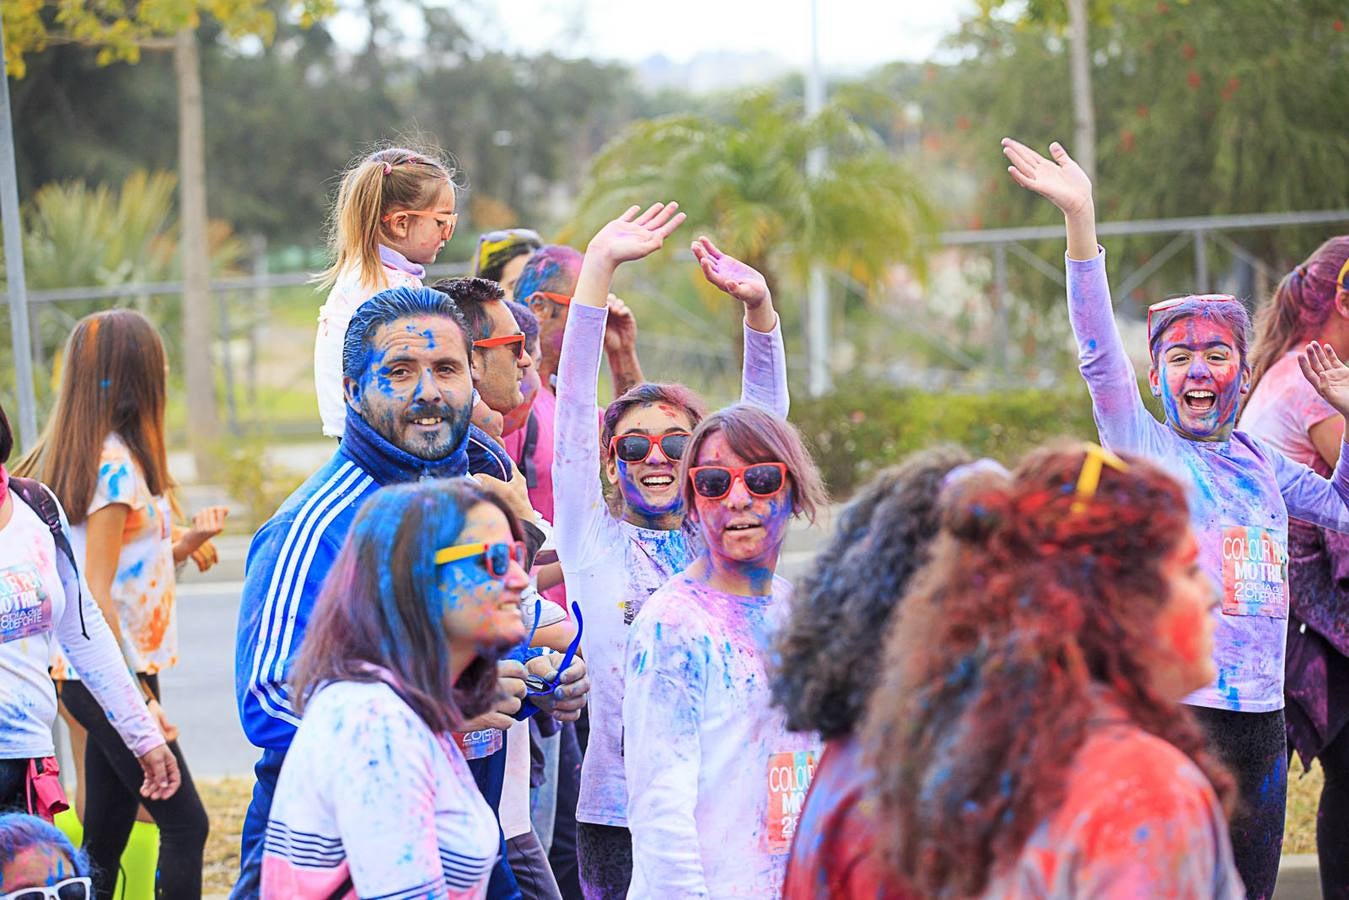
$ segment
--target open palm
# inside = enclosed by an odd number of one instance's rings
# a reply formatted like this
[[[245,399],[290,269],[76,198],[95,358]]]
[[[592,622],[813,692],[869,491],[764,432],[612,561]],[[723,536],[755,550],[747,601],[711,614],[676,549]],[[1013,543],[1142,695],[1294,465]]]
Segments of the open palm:
[[[644,212],[634,205],[621,216],[605,225],[590,241],[588,252],[598,252],[613,265],[641,259],[660,249],[664,240],[685,220],[685,215],[678,211],[678,203],[655,203]]]
[[[1068,216],[1076,215],[1092,203],[1092,185],[1089,177],[1057,142],[1050,143],[1051,160],[1025,145],[1008,137],[1001,141],[1004,154],[1011,163],[1007,170],[1016,183],[1045,197]]]
[[[1349,417],[1349,368],[1339,359],[1332,345],[1312,342],[1298,355],[1298,361],[1305,377],[1323,398],[1343,416]]]
[[[703,236],[693,243],[691,249],[701,268],[704,276],[709,283],[751,308],[757,307],[770,297],[769,288],[763,275],[752,267],[733,257],[724,253],[707,237]]]

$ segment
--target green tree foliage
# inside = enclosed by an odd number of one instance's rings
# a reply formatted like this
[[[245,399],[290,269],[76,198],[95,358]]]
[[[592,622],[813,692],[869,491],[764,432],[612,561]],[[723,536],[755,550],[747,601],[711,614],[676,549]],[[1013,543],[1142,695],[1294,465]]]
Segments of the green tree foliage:
[[[1173,0],[1097,0],[1092,5],[1093,84],[1098,136],[1097,207],[1106,220],[1335,208],[1349,204],[1349,184],[1328,174],[1349,170],[1349,10],[1334,0],[1230,0],[1220,3]],[[952,43],[963,55],[956,65],[930,67],[920,93],[930,131],[929,149],[968,168],[977,180],[976,198],[964,217],[970,225],[1006,226],[1055,221],[1054,212],[1007,180],[996,141],[1008,133],[1041,147],[1056,138],[1071,148],[1072,118],[1066,42],[1062,38],[1063,4],[1037,0],[1014,22],[996,13],[1002,2],[985,2],[990,13],[967,22]],[[1301,252],[1308,236],[1288,232],[1279,253]]]
[[[806,122],[798,101],[761,91],[732,103],[725,116],[687,114],[631,123],[597,156],[569,232],[581,239],[628,205],[659,199],[677,199],[689,216],[688,233],[705,232],[764,274],[772,285],[782,277],[800,285],[811,263],[818,262],[846,272],[863,284],[875,284],[898,262],[922,266],[922,241],[936,228],[936,214],[930,199],[910,169],[885,147],[879,135],[838,104],[829,105],[814,121]],[[817,144],[827,149],[828,166],[819,180],[806,179],[806,152]]]

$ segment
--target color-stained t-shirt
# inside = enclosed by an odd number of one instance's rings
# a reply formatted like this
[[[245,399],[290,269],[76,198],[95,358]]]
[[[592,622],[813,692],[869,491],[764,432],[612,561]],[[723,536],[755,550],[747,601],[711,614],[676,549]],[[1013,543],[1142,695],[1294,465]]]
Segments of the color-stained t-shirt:
[[[123,651],[129,665],[134,672],[152,674],[174,667],[177,662],[178,649],[175,593],[176,577],[173,555],[171,507],[166,497],[151,494],[144,474],[121,437],[114,433],[104,439],[95,492],[87,513],[91,515],[109,505],[123,504],[129,507],[116,571],[111,588],[111,598],[118,617],[123,640]],[[78,561],[86,563],[87,521],[72,528],[72,548]],[[79,678],[59,653],[53,659],[52,676],[59,679]]]
[[[1026,900],[1048,898],[1173,898],[1181,900],[1241,900],[1245,895],[1233,858],[1226,821],[1210,783],[1194,763],[1174,746],[1125,721],[1093,727],[1070,767],[1062,805],[1032,833],[1012,866],[996,876],[983,895],[990,900]]]
[[[781,895],[788,853],[820,753],[818,735],[788,731],[783,711],[773,705],[767,663],[775,637],[789,611],[791,585],[775,576],[770,595],[750,597],[724,594],[682,573],[653,594],[637,615],[629,633],[623,702],[623,744],[628,793],[628,826],[632,833],[633,873],[629,898],[775,898]]]
[[[552,470],[555,440],[556,397],[548,386],[540,386],[531,409],[530,420],[525,427],[503,437],[502,443],[519,470],[527,476],[529,503],[550,525],[554,525],[555,506]],[[569,611],[565,584],[559,584],[541,592],[542,596],[558,605],[565,611]],[[531,429],[535,429],[535,437],[529,458],[525,459],[526,439]]]
[[[386,683],[335,682],[320,688],[306,707],[278,780],[265,838],[261,893],[264,900],[296,900],[300,898],[478,898],[484,895],[500,842],[496,818],[476,787],[463,756],[447,736],[436,735]]]
[[[1290,742],[1308,763],[1326,747],[1349,722],[1349,665],[1343,657],[1349,656],[1349,536],[1295,519],[1289,521],[1290,626],[1298,631],[1289,635],[1285,693],[1292,707],[1287,712]],[[1242,430],[1263,440],[1292,459],[1326,476],[1332,471],[1310,438],[1311,427],[1340,415],[1316,391],[1302,373],[1293,350],[1274,363],[1251,394],[1239,423]]]
[[[345,422],[346,404],[343,392],[342,353],[346,330],[352,316],[360,305],[382,290],[403,287],[421,287],[425,269],[388,247],[380,245],[381,271],[386,283],[381,287],[363,286],[359,268],[352,267],[341,272],[319,311],[314,354],[315,386],[323,434],[330,437],[342,438]]]
[[[0,759],[43,758],[54,754],[52,727],[57,711],[57,700],[48,667],[54,648],[62,645],[126,745],[139,757],[165,742],[152,720],[109,629],[81,576],[61,557],[47,523],[16,494],[11,494],[13,511],[9,522],[0,531]],[[82,632],[79,603],[83,604],[84,628]]]
[[[553,477],[555,500],[554,540],[570,597],[582,607],[584,622],[582,645],[592,689],[589,698],[590,734],[583,765],[576,820],[620,827],[626,823],[627,795],[625,790],[621,722],[624,652],[629,626],[649,596],[670,578],[690,565],[702,548],[701,536],[691,522],[676,531],[641,528],[611,514],[601,490],[597,388],[607,309],[573,305],[563,340],[557,383]],[[742,399],[785,419],[789,403],[785,357],[780,326],[765,334],[745,326]]]
[[[1288,611],[1288,519],[1290,515],[1339,531],[1349,531],[1349,461],[1344,454],[1330,481],[1245,431],[1234,431],[1228,441],[1191,441],[1152,417],[1139,396],[1134,370],[1124,348],[1113,316],[1103,250],[1089,261],[1067,260],[1069,316],[1079,347],[1080,368],[1092,398],[1094,415],[1102,444],[1115,451],[1143,455],[1176,477],[1186,489],[1191,523],[1199,544],[1201,566],[1219,589],[1222,602],[1215,612],[1214,659],[1218,673],[1215,683],[1185,698],[1192,705],[1244,712],[1267,712],[1283,708],[1285,642]]]
[[[875,800],[869,796],[872,770],[864,763],[862,745],[853,735],[828,741],[816,768],[792,844],[783,889],[783,900],[917,900],[918,893],[904,890],[895,877],[887,872],[874,842],[880,821]]]

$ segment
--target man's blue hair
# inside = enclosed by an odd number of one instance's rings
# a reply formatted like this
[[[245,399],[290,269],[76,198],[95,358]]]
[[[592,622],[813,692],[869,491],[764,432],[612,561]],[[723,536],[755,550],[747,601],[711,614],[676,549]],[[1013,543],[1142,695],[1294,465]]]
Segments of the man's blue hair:
[[[457,327],[463,339],[466,358],[470,352],[467,324],[463,315],[450,297],[434,289],[423,287],[399,287],[380,292],[363,303],[352,316],[345,333],[342,359],[344,376],[358,381],[368,366],[371,350],[369,341],[377,329],[399,319],[423,316],[438,316],[451,319]]]
[[[38,817],[22,813],[0,814],[0,870],[4,869],[21,853],[34,847],[54,847],[63,853],[71,862],[72,870],[70,877],[90,875],[90,868],[87,859],[82,852],[77,851],[66,836],[58,828]]]

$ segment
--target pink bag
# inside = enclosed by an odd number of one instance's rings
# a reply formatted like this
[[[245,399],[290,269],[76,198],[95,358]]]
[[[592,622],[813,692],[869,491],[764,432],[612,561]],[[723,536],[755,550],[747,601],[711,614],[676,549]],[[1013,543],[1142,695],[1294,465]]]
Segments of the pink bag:
[[[49,822],[53,821],[55,815],[70,808],[60,780],[57,760],[53,756],[40,760],[30,760],[27,784],[27,800],[29,813],[40,817]]]

